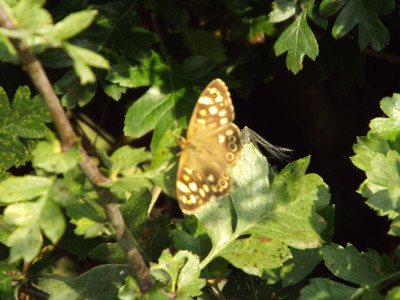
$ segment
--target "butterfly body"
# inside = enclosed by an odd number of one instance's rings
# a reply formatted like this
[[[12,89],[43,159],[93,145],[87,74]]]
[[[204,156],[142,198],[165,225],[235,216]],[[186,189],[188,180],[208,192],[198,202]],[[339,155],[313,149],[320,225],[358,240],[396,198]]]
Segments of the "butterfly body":
[[[241,149],[240,132],[237,126],[233,124],[234,116],[234,109],[231,101],[230,94],[224,82],[219,79],[215,79],[204,89],[197,102],[192,115],[185,138],[180,138],[178,142],[182,149],[181,155],[178,166],[176,185],[177,198],[182,211],[186,214],[192,214],[209,202],[214,195],[217,198],[225,196],[230,193],[233,183],[232,179],[227,169],[233,167],[240,157]]]

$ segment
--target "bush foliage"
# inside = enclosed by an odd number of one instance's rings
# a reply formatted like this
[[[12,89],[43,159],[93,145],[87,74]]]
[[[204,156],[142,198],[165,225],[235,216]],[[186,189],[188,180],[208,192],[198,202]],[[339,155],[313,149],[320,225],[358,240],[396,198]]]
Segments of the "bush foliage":
[[[2,69],[11,74],[0,88],[0,200],[3,209],[0,217],[1,271],[0,299],[9,299],[29,295],[35,299],[136,299],[279,299],[400,299],[397,252],[381,254],[372,249],[362,252],[350,243],[344,246],[332,243],[336,207],[330,201],[329,187],[319,175],[307,172],[311,156],[292,161],[279,171],[275,170],[252,141],[244,141],[242,157],[231,171],[235,186],[229,196],[214,201],[191,216],[172,217],[168,214],[148,215],[158,189],[169,198],[175,198],[175,180],[179,148],[176,140],[183,134],[198,96],[207,83],[215,78],[222,78],[237,95],[248,97],[256,81],[269,82],[278,68],[300,75],[304,65],[319,63],[325,77],[337,69],[343,88],[362,83],[366,62],[361,55],[365,51],[381,52],[390,42],[395,6],[395,0],[278,0],[271,2],[255,0],[181,1],[144,0],[128,1],[88,1],[0,0],[0,14],[8,16],[16,28],[0,27],[0,58]],[[400,96],[395,94],[380,101],[383,117],[372,119],[368,133],[354,144],[353,165],[365,173],[365,180],[357,190],[366,200],[365,204],[390,221],[389,235],[400,236]],[[12,43],[20,39],[45,67],[53,87],[76,130],[79,142],[66,149],[52,115],[35,89],[38,85],[33,76],[31,82],[20,72],[22,60]],[[99,198],[99,189],[110,191],[153,278],[150,290],[144,292],[116,237],[116,231]],[[96,124],[79,114],[85,106],[103,97],[113,100],[123,112],[123,132],[109,134],[111,125]],[[82,148],[86,150],[107,180],[95,187],[82,166]]]

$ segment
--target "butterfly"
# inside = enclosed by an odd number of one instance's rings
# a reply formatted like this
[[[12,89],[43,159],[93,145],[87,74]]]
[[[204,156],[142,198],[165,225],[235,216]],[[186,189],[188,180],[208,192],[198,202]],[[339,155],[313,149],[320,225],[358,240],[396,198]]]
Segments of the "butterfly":
[[[205,88],[197,101],[187,129],[186,138],[180,137],[178,143],[182,149],[178,165],[176,181],[176,193],[178,202],[183,213],[192,214],[209,203],[212,197],[220,198],[229,194],[233,185],[233,181],[227,169],[233,167],[240,158],[242,148],[239,128],[233,123],[234,117],[234,110],[229,91],[225,83],[219,79],[214,79]]]

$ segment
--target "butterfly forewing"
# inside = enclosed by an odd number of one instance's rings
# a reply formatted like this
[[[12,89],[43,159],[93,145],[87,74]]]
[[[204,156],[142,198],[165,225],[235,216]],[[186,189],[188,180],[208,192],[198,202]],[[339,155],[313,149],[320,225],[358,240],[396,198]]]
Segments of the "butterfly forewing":
[[[215,79],[204,90],[198,100],[189,123],[186,138],[181,144],[182,151],[178,166],[176,185],[177,198],[183,212],[187,214],[192,214],[209,202],[212,196],[218,198],[226,195],[230,192],[233,183],[230,175],[227,169],[234,166],[240,157],[241,149],[239,130],[237,126],[232,123],[234,118],[234,109],[231,100],[229,91],[223,81],[219,79]]]

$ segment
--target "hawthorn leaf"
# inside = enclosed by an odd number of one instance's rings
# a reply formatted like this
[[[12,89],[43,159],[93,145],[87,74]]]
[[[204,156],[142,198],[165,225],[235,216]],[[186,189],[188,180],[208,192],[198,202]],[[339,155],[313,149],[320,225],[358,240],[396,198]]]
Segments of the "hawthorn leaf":
[[[27,150],[20,140],[20,138],[42,138],[49,132],[45,124],[51,121],[48,111],[42,99],[38,96],[30,98],[30,92],[28,87],[24,86],[18,88],[15,94],[11,107],[4,89],[0,87],[0,169],[5,170],[14,165],[19,166],[23,165],[29,158]]]
[[[381,50],[390,42],[390,32],[378,17],[378,15],[391,13],[395,7],[393,0],[372,1],[356,0],[349,0],[343,7],[336,20],[332,30],[332,35],[337,39],[346,35],[353,28],[358,24],[358,40],[360,48],[365,49],[369,44],[376,52]],[[343,5],[341,2],[339,6]]]
[[[46,34],[50,37],[61,41],[69,39],[75,36],[89,27],[92,23],[98,12],[95,10],[84,10],[77,12],[70,14],[62,20],[58,22],[53,26],[50,29]]]
[[[109,264],[95,267],[79,276],[74,278],[69,278],[54,274],[48,274],[40,278],[39,279],[38,286],[51,294],[51,300],[75,299],[79,298],[92,299],[117,299],[118,291],[122,285],[126,276],[131,273],[128,265],[113,265]]]
[[[317,206],[319,210],[329,204],[329,195],[326,185],[319,176],[312,174],[304,175],[309,162],[308,158],[299,160],[290,164],[275,177],[272,183],[269,182],[269,172],[268,163],[252,144],[245,144],[242,153],[242,157],[233,169],[231,173],[235,183],[232,194],[217,201],[211,201],[209,205],[195,214],[212,240],[212,248],[209,254],[202,262],[202,268],[214,258],[220,255],[234,265],[251,274],[260,276],[265,270],[280,267],[285,261],[292,257],[288,246],[300,249],[314,248],[322,243],[322,239],[319,235],[325,227],[325,221],[314,210]],[[248,263],[249,257],[252,257],[253,264]]]
[[[30,200],[40,196],[46,195],[52,183],[51,178],[27,175],[22,177],[10,177],[0,182],[0,202],[5,204],[26,200]]]
[[[193,297],[201,295],[202,293],[201,289],[205,286],[206,282],[205,279],[199,278],[201,269],[200,270],[199,258],[188,251],[182,250],[177,252],[173,257],[167,248],[162,253],[157,264],[151,264],[151,272],[155,278],[163,282],[165,277],[160,277],[160,271],[168,275],[169,279],[165,287],[166,291],[176,294],[176,299],[184,299],[188,297]]]
[[[338,282],[330,280],[326,278],[313,278],[310,280],[310,284],[301,290],[299,300],[316,299],[330,299],[334,300],[351,299],[355,298],[360,292],[360,289],[354,288]]]
[[[81,156],[77,145],[65,152],[62,151],[62,147],[60,142],[54,135],[50,134],[47,139],[47,141],[42,141],[37,144],[35,148],[32,152],[32,161],[34,166],[42,169],[50,173],[55,173],[57,174],[64,173],[74,168],[78,165],[81,160]]]
[[[293,16],[296,12],[297,4],[298,0],[275,0],[272,4],[272,11],[269,13],[268,17],[268,21],[274,23],[281,22],[286,20]]]
[[[288,52],[286,60],[287,67],[295,74],[302,69],[302,65],[305,55],[309,56],[311,59],[315,60],[319,52],[318,45],[314,35],[307,23],[306,18],[306,12],[302,11],[301,15],[298,15],[293,23],[285,29],[276,42],[274,48],[277,56],[287,51]]]

